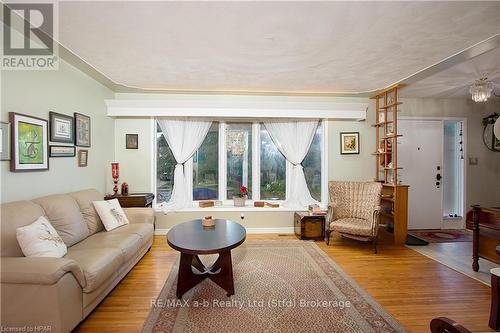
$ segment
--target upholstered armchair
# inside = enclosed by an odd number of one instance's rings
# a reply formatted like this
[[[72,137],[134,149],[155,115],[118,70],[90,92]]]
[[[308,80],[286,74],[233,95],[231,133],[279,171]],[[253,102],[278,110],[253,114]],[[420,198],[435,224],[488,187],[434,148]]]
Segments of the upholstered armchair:
[[[378,216],[382,186],[379,182],[359,182],[337,181],[329,181],[329,196],[330,200],[328,209],[326,237],[328,246],[332,230],[338,232],[343,236],[362,241],[371,241],[374,246],[374,252],[377,253],[376,245],[378,232]]]

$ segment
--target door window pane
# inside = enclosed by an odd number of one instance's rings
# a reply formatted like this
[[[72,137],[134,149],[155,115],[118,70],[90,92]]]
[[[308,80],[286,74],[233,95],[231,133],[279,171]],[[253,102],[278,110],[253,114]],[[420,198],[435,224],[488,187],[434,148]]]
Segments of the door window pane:
[[[248,187],[248,198],[251,198],[252,184],[252,123],[228,123],[226,130],[226,143],[227,165],[227,199],[231,199],[240,193],[240,188],[242,185]]]
[[[264,200],[285,200],[286,194],[286,164],[284,156],[279,151],[272,140],[267,130],[264,125],[261,125],[260,136],[261,143],[260,144],[260,197]]]
[[[309,150],[302,164],[307,184],[312,197],[317,200],[321,202],[321,156],[322,128],[321,123],[319,123],[311,145]]]
[[[169,201],[170,199],[173,187],[174,171],[176,164],[175,159],[171,151],[165,138],[162,133],[160,128],[157,123],[156,139],[157,151],[157,176],[156,197],[158,203]]]
[[[212,123],[211,127],[204,141],[193,157],[193,199],[197,200],[218,199],[218,136],[218,123]]]

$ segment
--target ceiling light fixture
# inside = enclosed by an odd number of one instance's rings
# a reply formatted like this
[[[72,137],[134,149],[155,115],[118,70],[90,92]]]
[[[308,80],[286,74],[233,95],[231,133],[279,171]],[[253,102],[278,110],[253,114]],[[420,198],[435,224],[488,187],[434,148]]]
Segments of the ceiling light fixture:
[[[469,91],[471,94],[472,100],[475,102],[483,102],[487,101],[490,96],[491,98],[491,96],[493,89],[493,84],[492,82],[487,80],[487,78],[483,78],[476,80],[474,84],[471,85]]]

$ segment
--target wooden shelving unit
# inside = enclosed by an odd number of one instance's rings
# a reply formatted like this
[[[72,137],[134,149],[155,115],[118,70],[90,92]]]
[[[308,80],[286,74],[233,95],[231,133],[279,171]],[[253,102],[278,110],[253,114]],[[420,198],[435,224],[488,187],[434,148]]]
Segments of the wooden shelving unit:
[[[394,238],[396,244],[405,244],[408,230],[408,185],[403,185],[398,182],[398,170],[403,169],[398,164],[398,152],[397,139],[403,135],[398,132],[398,107],[403,104],[398,99],[398,90],[402,88],[402,85],[397,85],[381,92],[371,98],[375,100],[376,119],[372,127],[375,127],[376,137],[376,151],[371,154],[375,156],[376,162],[376,167],[375,180],[383,184],[380,215],[381,223],[387,225],[388,230],[393,232]]]

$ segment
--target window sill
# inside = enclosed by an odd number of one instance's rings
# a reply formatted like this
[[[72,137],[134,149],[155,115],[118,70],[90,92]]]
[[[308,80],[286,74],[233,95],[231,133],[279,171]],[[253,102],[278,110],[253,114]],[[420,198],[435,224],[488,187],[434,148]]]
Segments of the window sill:
[[[216,211],[239,212],[288,212],[303,211],[307,211],[307,206],[301,209],[285,207],[281,206],[277,208],[265,207],[254,207],[252,203],[252,206],[248,205],[241,207],[236,207],[232,205],[226,205],[210,207],[205,208],[199,207],[189,207],[168,212],[170,213],[199,212],[205,211],[206,212]],[[164,212],[159,208],[155,206],[155,212],[160,213]]]

